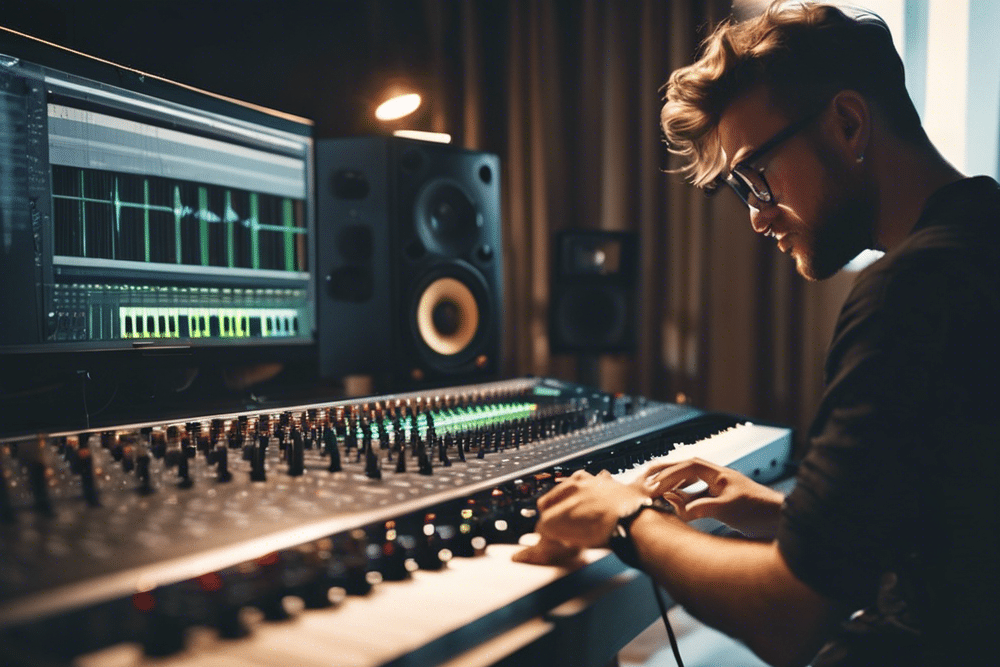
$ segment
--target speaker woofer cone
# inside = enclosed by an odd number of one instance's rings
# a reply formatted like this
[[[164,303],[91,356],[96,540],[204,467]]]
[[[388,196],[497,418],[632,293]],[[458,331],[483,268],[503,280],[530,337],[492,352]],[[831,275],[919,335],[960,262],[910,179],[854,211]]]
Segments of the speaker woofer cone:
[[[417,332],[422,342],[434,352],[445,357],[454,357],[466,351],[476,338],[480,324],[480,309],[478,301],[470,288],[464,283],[454,277],[444,276],[434,280],[423,290],[417,302],[416,313]]]

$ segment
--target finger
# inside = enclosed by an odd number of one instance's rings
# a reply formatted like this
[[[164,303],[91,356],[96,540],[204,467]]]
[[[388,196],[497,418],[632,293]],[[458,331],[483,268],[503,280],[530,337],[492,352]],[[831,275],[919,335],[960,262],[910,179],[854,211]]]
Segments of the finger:
[[[671,472],[675,470],[684,470],[689,469],[722,471],[724,467],[701,458],[697,457],[692,457],[687,459],[676,461],[662,461],[649,464],[647,470],[651,472]]]
[[[648,464],[646,470],[648,474],[657,474],[665,471],[669,471],[675,469],[681,469],[687,467],[693,459],[685,459],[687,460],[675,461],[658,461]]]
[[[672,491],[680,490],[702,481],[697,475],[688,473],[683,475],[679,474],[674,474],[664,477],[659,477],[652,479],[649,488],[657,495]]]
[[[663,493],[662,497],[676,507],[677,505],[685,506],[698,496],[689,493],[680,489],[676,489],[674,490],[669,490]]]
[[[727,504],[727,502],[716,497],[704,497],[692,501],[685,505],[684,512],[685,513],[684,520],[686,521],[704,518],[719,518],[719,510]]]
[[[571,478],[565,478],[565,479],[539,498],[536,503],[537,508],[541,512],[555,505],[576,493],[578,489],[576,481]]]
[[[662,494],[662,498],[670,504],[674,509],[675,513],[683,518],[682,514],[685,510],[687,501],[679,492],[670,491]]]
[[[554,540],[542,538],[538,543],[513,554],[511,559],[516,562],[540,565],[554,565],[569,566],[574,564],[580,560],[580,549],[562,544]]]
[[[710,485],[720,476],[725,469],[710,462],[695,458],[663,471],[657,474],[656,479],[659,488],[669,490],[684,487],[702,481]]]

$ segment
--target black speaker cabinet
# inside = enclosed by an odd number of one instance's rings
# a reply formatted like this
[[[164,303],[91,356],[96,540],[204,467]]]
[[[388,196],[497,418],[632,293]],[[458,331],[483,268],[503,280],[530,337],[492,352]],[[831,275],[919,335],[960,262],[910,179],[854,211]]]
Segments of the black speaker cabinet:
[[[499,365],[502,319],[502,269],[500,225],[500,167],[498,156],[445,145],[392,137],[355,137],[319,141],[316,148],[317,184],[319,350],[321,371],[325,376],[372,375],[379,383],[402,386],[484,379],[496,374]]]
[[[573,352],[590,353],[628,352],[634,350],[636,342],[637,256],[637,239],[633,233],[590,230],[568,230],[559,233],[556,237],[550,308],[550,348],[555,353]]]

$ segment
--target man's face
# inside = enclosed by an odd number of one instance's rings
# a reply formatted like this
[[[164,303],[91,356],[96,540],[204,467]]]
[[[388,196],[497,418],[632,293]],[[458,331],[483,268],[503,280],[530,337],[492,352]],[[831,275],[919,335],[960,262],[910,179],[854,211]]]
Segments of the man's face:
[[[855,165],[842,160],[823,134],[829,120],[827,110],[805,128],[764,155],[752,167],[764,169],[764,176],[774,197],[774,204],[750,209],[750,220],[755,231],[776,239],[779,249],[790,254],[795,259],[798,272],[811,281],[830,277],[870,244],[875,215],[874,198],[853,169]],[[766,90],[759,88],[736,100],[722,115],[719,125],[720,137],[730,168],[797,119],[787,117],[771,104]]]

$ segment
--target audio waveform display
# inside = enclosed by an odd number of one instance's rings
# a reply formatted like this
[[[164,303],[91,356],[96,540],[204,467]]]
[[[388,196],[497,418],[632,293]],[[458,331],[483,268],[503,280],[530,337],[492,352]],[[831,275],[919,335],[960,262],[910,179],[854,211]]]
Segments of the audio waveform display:
[[[308,271],[304,202],[292,198],[151,176],[128,174],[59,165],[52,165],[55,256],[181,265],[300,272]]]

